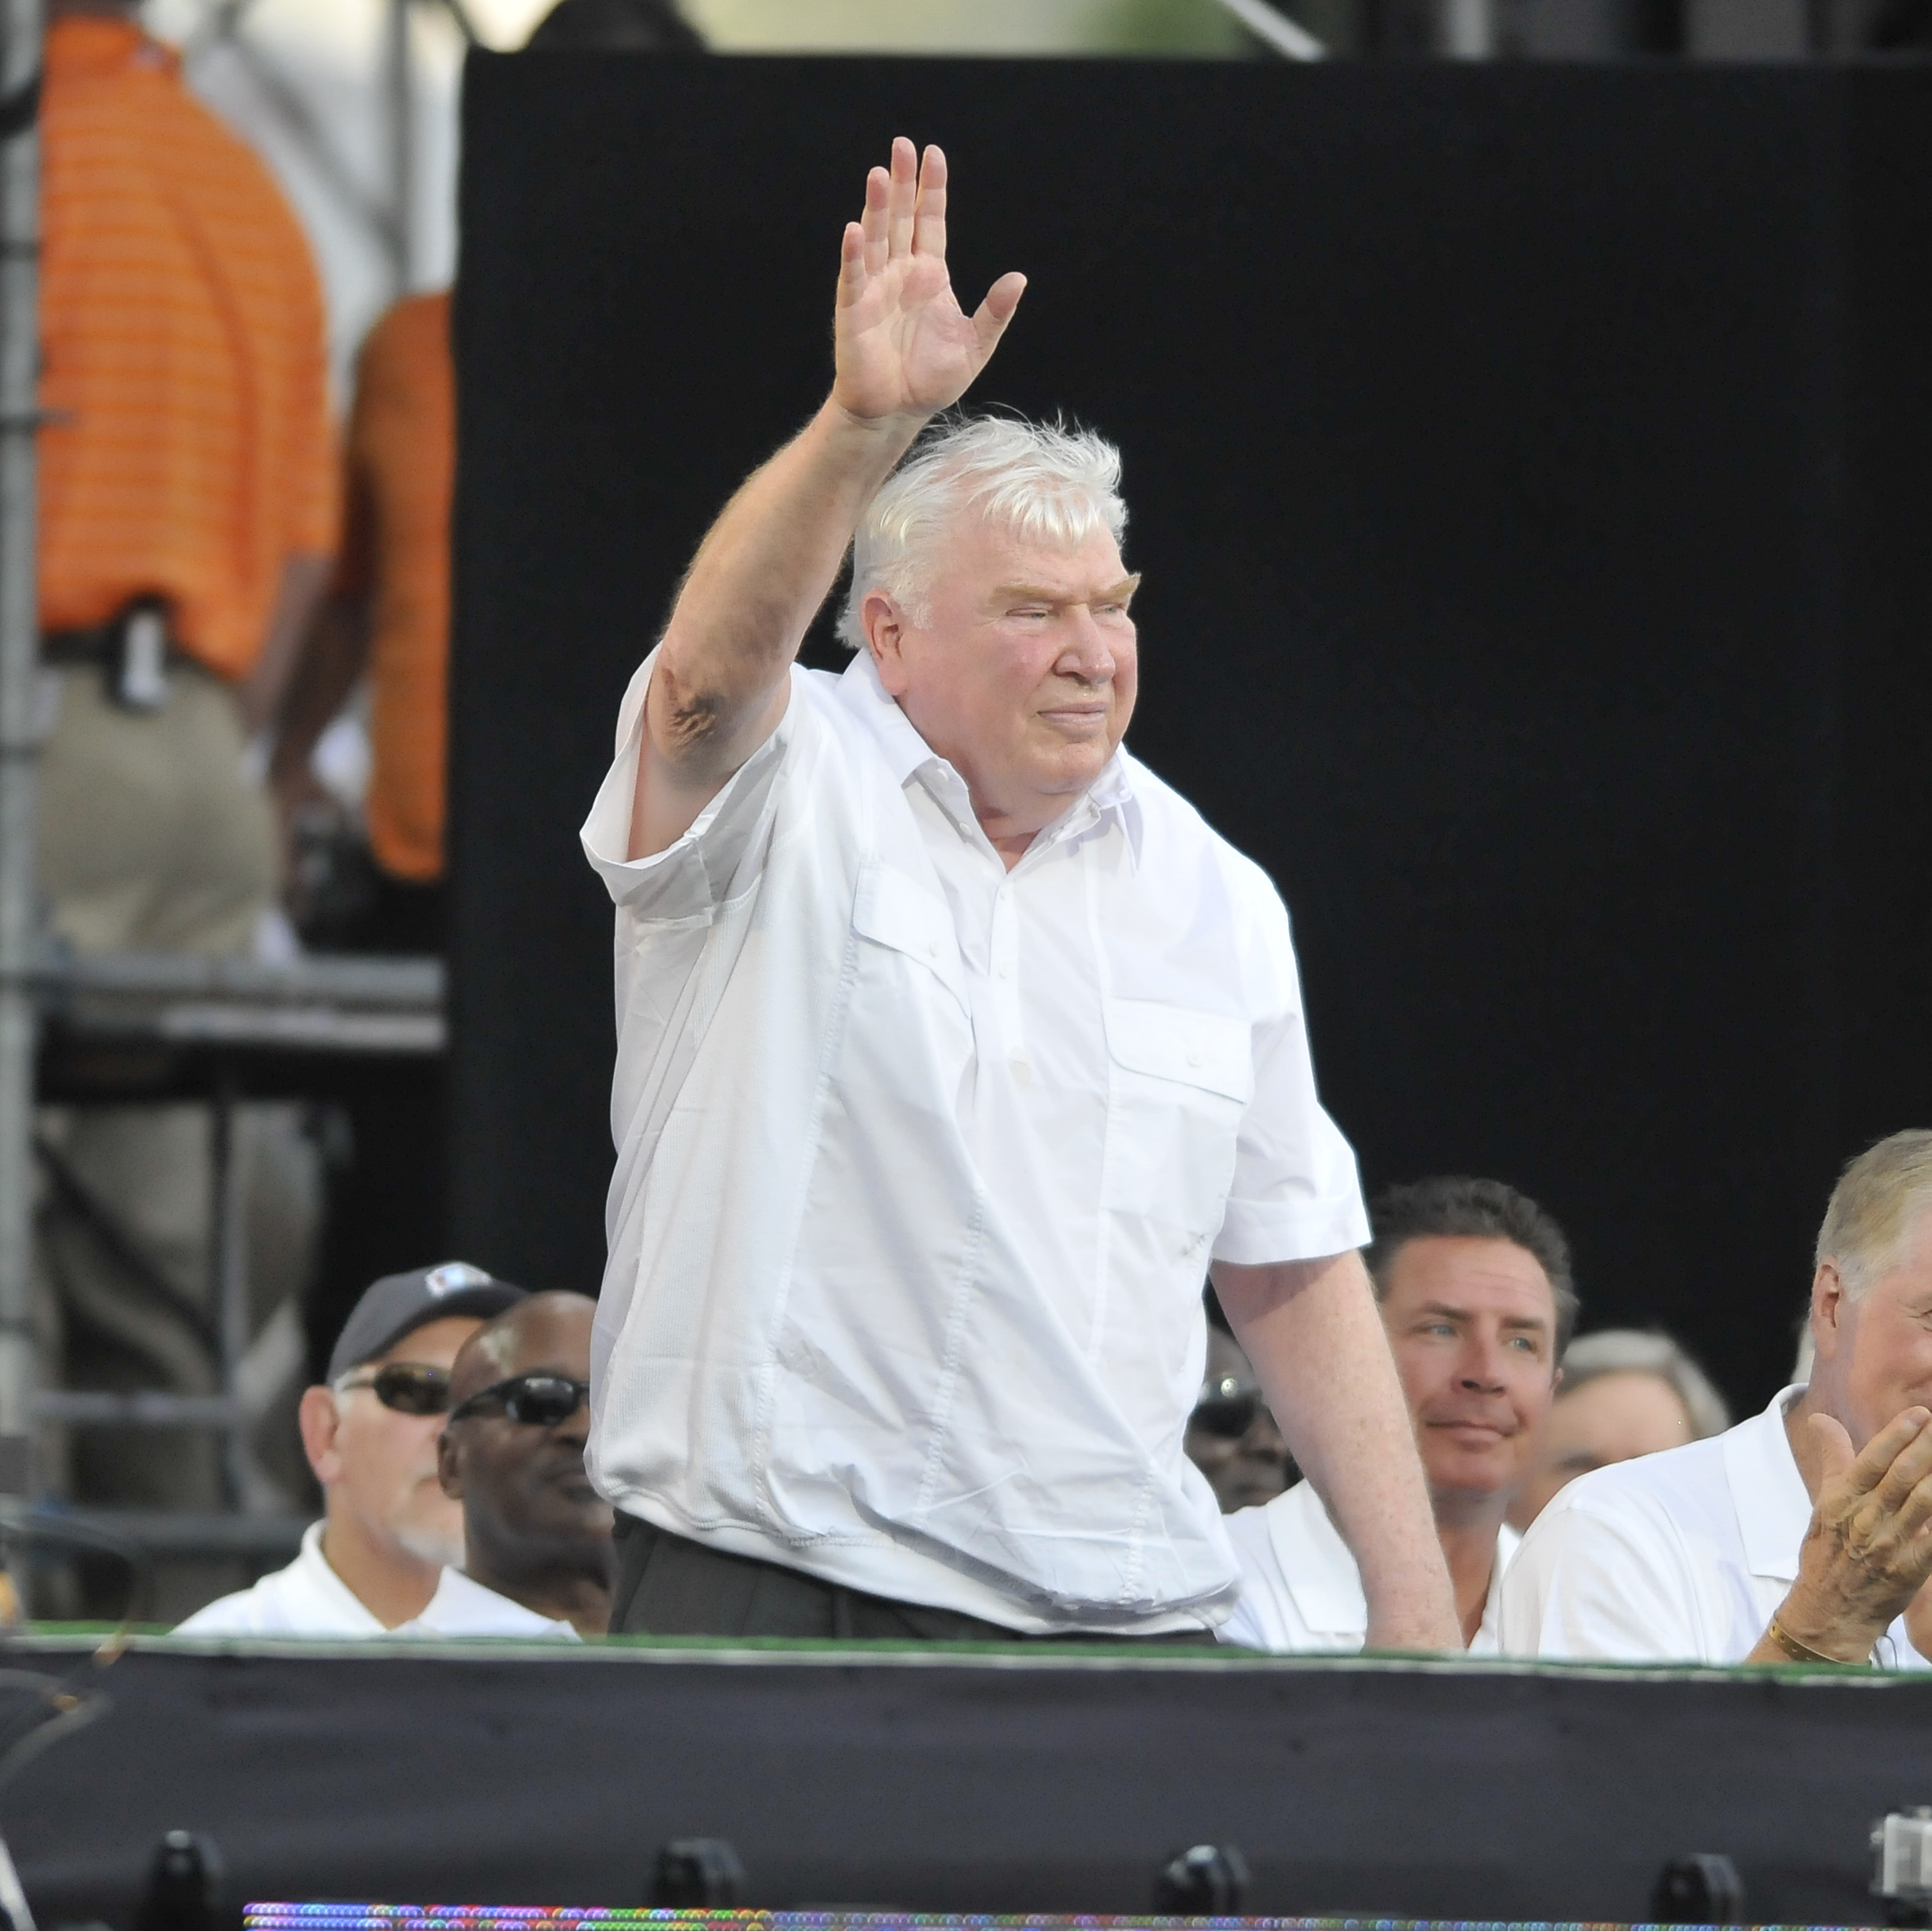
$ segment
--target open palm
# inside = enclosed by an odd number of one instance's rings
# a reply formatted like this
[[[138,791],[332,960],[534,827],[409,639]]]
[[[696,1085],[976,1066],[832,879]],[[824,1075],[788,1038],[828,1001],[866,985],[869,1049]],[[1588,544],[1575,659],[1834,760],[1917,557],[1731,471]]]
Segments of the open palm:
[[[864,217],[846,228],[836,313],[833,400],[855,417],[872,421],[894,416],[928,416],[957,402],[989,359],[1019,303],[1026,281],[1015,272],[1001,277],[974,315],[966,316],[954,294],[945,261],[947,168],[942,151],[929,145],[921,163],[910,141],[901,136],[894,140],[891,170],[875,166],[868,178]]]

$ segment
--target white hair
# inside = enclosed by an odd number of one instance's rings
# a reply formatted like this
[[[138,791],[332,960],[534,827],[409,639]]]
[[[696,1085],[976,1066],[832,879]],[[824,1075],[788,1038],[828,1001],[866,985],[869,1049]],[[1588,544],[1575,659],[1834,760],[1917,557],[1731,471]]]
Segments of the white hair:
[[[1594,1380],[1612,1374],[1634,1373],[1652,1376],[1670,1385],[1685,1407],[1695,1439],[1704,1439],[1724,1432],[1731,1425],[1726,1403],[1695,1361],[1674,1339],[1661,1332],[1610,1328],[1581,1337],[1572,1342],[1563,1358],[1558,1399],[1572,1394]]]
[[[1913,1129],[1894,1133],[1866,1150],[1846,1166],[1832,1194],[1815,1248],[1815,1269],[1831,1259],[1836,1265],[1849,1300],[1860,1301],[1873,1281],[1899,1265],[1903,1250],[1922,1212],[1932,1204],[1932,1131]]]
[[[1124,535],[1128,514],[1118,489],[1122,462],[1117,448],[1091,431],[1000,415],[941,418],[930,426],[866,506],[854,539],[851,585],[838,626],[845,643],[855,652],[866,643],[860,616],[865,598],[876,589],[893,598],[913,624],[931,622],[930,596],[945,536],[962,515],[1003,527],[1024,540],[1075,548],[1103,528],[1118,542]]]

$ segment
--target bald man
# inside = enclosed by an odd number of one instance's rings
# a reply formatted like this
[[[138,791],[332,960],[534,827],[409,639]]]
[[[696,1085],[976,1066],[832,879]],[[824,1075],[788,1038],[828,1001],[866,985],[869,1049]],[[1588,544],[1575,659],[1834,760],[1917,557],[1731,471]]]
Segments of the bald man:
[[[593,1300],[578,1293],[550,1292],[531,1296],[478,1331],[461,1349],[451,1369],[453,1409],[439,1445],[439,1474],[444,1493],[462,1505],[466,1553],[462,1568],[444,1568],[436,1592],[410,1633],[447,1637],[515,1637],[570,1640],[606,1633],[610,1613],[612,1509],[592,1488],[585,1469]]]

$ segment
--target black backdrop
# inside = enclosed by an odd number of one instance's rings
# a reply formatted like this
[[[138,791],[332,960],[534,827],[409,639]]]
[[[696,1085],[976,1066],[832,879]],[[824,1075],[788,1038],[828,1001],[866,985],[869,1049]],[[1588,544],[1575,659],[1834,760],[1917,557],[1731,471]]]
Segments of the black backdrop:
[[[1134,747],[1273,872],[1295,915],[1323,1090],[1375,1183],[1447,1169],[1497,1173],[1539,1195],[1573,1233],[1589,1323],[1664,1320],[1691,1341],[1735,1399],[1757,1403],[1782,1380],[1809,1271],[1809,1244],[1836,1164],[1871,1136],[1925,1120],[1927,449],[1932,446],[1932,69],[719,61],[472,55],[466,86],[455,714],[456,1216],[461,1251],[533,1284],[594,1286],[600,1270],[612,1033],[608,908],[573,838],[607,759],[617,700],[716,506],[823,392],[838,232],[893,131],[944,142],[954,165],[954,267],[970,299],[1010,266],[1032,285],[979,398],[1093,422],[1125,449],[1144,666]]]

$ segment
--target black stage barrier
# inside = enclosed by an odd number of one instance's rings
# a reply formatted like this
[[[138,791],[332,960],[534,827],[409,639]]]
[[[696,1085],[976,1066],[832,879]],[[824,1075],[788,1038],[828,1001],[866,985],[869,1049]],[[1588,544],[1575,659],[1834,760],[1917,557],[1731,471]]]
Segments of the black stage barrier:
[[[1688,1852],[1728,1854],[1756,1920],[1877,1923],[1867,1833],[1876,1818],[1932,1796],[1932,1681],[1293,1660],[1028,1654],[615,1645],[564,1655],[503,1646],[300,1650],[147,1642],[103,1673],[68,1655],[113,1701],[108,1713],[38,1757],[0,1800],[0,1823],[41,1926],[97,1916],[125,1927],[158,1837],[176,1827],[211,1836],[228,1864],[230,1899],[343,1898],[423,1902],[645,1904],[657,1852],[670,1840],[722,1836],[743,1859],[747,1904],[969,1911],[1147,1911],[1156,1870],[1186,1845],[1236,1844],[1253,1868],[1245,1911],[1528,1920],[1643,1918],[1661,1867]],[[47,1669],[59,1650],[13,1646],[5,1660]]]
[[[823,395],[839,231],[895,130],[944,142],[953,159],[954,263],[970,301],[1008,267],[1033,281],[977,400],[1088,419],[1125,446],[1145,683],[1132,745],[1272,871],[1295,914],[1323,1091],[1375,1182],[1446,1169],[1498,1173],[1545,1198],[1575,1235],[1589,1322],[1666,1320],[1751,1404],[1783,1381],[1823,1202],[1837,1164],[1871,1136],[1932,1119],[1924,735],[1932,569],[1932,68],[902,62],[471,55],[466,79],[455,681],[454,1200],[459,1249],[515,1279],[588,1288],[600,1275],[612,1036],[608,906],[574,838],[608,758],[617,704],[703,528],[736,482]]]

